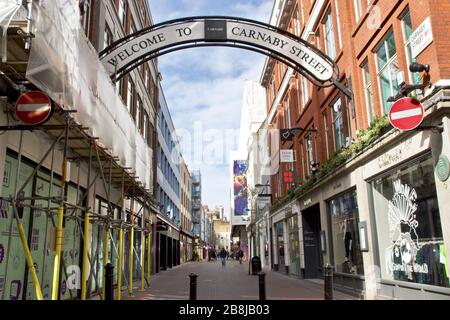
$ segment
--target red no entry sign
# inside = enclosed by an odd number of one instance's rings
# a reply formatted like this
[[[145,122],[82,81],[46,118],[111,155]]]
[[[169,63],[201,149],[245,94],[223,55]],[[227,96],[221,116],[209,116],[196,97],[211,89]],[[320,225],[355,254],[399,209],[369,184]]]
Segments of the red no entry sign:
[[[36,91],[31,91],[25,93],[20,96],[16,103],[16,107],[15,112],[18,118],[25,123],[29,125],[38,125],[44,123],[50,116],[52,112],[52,107],[51,102],[48,96],[42,92]]]
[[[405,131],[414,129],[420,125],[423,120],[424,116],[424,108],[418,100],[411,98],[402,98],[395,102],[392,107],[389,113],[389,119],[391,124],[396,128],[400,130]]]

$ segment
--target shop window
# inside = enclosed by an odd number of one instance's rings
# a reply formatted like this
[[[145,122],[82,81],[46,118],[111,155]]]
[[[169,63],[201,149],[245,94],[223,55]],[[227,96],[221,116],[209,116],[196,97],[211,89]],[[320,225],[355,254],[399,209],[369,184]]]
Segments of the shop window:
[[[393,32],[391,28],[376,50],[378,80],[381,93],[381,105],[383,106],[384,114],[388,114],[393,103],[386,100],[391,96],[397,96],[398,90],[397,75],[399,71],[399,67]]]
[[[400,166],[374,179],[371,183],[373,195],[373,203],[375,214],[375,223],[378,235],[378,243],[381,273],[383,279],[404,281],[445,287],[449,287],[448,261],[446,257],[434,176],[434,168],[433,161],[430,155],[426,156]]]
[[[300,257],[300,248],[299,235],[298,216],[294,215],[287,219],[288,230],[289,236],[289,256],[290,260],[289,273],[292,275],[299,277],[301,276]]]
[[[329,210],[331,218],[332,238],[333,252],[335,271],[343,273],[364,274],[362,254],[360,248],[360,241],[358,231],[359,215],[358,210],[356,189],[331,200],[328,203]]]
[[[275,226],[277,237],[277,253],[279,260],[279,265],[280,267],[285,265],[285,260],[284,235],[284,231],[283,222],[278,222],[280,223],[275,224]]]

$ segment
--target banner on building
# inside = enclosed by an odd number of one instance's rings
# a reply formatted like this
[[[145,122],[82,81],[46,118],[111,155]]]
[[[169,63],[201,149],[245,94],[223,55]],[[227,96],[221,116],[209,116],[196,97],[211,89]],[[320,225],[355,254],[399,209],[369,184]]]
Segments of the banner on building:
[[[235,160],[233,163],[234,198],[234,216],[244,216],[248,215],[247,207],[248,197],[247,175],[248,163],[246,160]]]

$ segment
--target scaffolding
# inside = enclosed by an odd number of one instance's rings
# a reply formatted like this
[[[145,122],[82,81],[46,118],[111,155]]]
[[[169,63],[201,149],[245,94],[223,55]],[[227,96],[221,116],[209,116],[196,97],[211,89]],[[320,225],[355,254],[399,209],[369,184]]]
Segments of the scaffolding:
[[[136,279],[133,275],[135,257],[140,271],[141,291],[150,286],[151,236],[152,215],[159,211],[152,191],[144,186],[132,168],[124,166],[112,150],[104,147],[97,137],[93,136],[91,128],[78,124],[74,116],[78,110],[65,110],[57,105],[51,119],[44,125],[31,127],[11,123],[12,104],[5,103],[6,125],[0,126],[0,133],[9,135],[15,140],[14,133],[18,132],[19,140],[17,151],[17,165],[13,185],[13,192],[9,195],[0,197],[1,203],[8,203],[12,208],[13,212],[8,221],[8,241],[5,260],[5,269],[1,299],[5,299],[8,268],[11,262],[10,251],[15,223],[18,230],[27,267],[25,277],[31,276],[36,299],[41,300],[46,298],[43,293],[44,266],[40,280],[30,249],[30,234],[27,238],[19,212],[26,208],[30,210],[30,217],[43,211],[51,225],[54,238],[52,280],[52,290],[50,298],[56,300],[61,298],[62,276],[67,280],[72,274],[63,257],[64,235],[64,227],[68,221],[73,221],[82,242],[82,257],[79,261],[82,266],[80,287],[76,294],[72,290],[68,290],[71,299],[87,299],[92,297],[91,285],[93,281],[100,298],[104,299],[105,278],[98,272],[111,260],[117,259],[117,299],[121,299],[123,286],[122,281],[127,285],[129,294],[133,295],[133,283]],[[20,92],[25,86],[28,90],[36,87],[25,77],[30,52],[22,44],[30,40],[30,21],[12,25],[7,28],[7,59],[0,64],[0,72],[1,80],[8,84],[16,92]],[[50,140],[49,147],[22,183],[19,185],[22,160],[24,153],[23,146],[27,131],[43,133]],[[34,191],[33,181],[38,175],[41,168],[50,172],[50,183],[47,195],[37,195]],[[107,211],[105,215],[92,205],[96,200],[96,186],[101,183],[102,191],[106,196]],[[60,195],[53,196],[55,181],[58,177],[55,154],[61,146],[63,150],[59,181]],[[126,234],[130,236],[128,263],[128,277],[125,273],[124,248]],[[103,233],[102,241],[98,240],[95,249],[92,245],[94,236],[92,227],[102,227]],[[75,203],[68,200],[69,182],[76,186],[76,199]],[[77,165],[77,175],[75,179],[69,180],[69,163]],[[86,185],[80,183],[81,165],[87,165]],[[140,258],[134,240],[136,232],[140,233]],[[101,254],[100,243],[103,247],[102,258],[103,265],[99,267],[95,265]],[[131,204],[131,219],[127,220],[127,199]],[[113,200],[112,189],[120,190],[120,197]],[[24,197],[24,190],[31,186],[33,191],[30,196]],[[36,201],[47,201],[47,207],[35,205]],[[51,241],[46,235],[44,250]],[[119,233],[117,241],[112,233]],[[140,217],[140,224],[136,223],[136,217]],[[43,165],[50,159],[50,166]],[[114,214],[119,207],[120,215]],[[147,271],[144,265],[147,257]],[[44,264],[47,256],[44,252]],[[23,298],[27,291],[23,290]],[[138,204],[137,211],[134,204]]]

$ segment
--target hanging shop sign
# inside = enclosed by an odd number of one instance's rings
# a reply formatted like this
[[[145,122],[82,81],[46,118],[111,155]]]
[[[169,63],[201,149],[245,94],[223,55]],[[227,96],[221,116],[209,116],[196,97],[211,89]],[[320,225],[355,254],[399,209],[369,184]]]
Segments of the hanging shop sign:
[[[433,37],[430,18],[429,17],[424,20],[424,22],[411,34],[410,38],[412,57],[415,58],[429,45],[433,42]]]
[[[450,174],[450,164],[449,160],[446,155],[441,155],[438,160],[435,167],[435,171],[438,178],[443,182],[444,182],[449,178]]]
[[[338,77],[338,71],[334,61],[314,46],[294,35],[270,25],[253,20],[231,17],[193,17],[174,20],[154,25],[130,35],[114,43],[100,53],[100,58],[109,74],[117,79],[147,61],[169,52],[193,47],[218,45],[241,48],[258,52],[269,56],[281,61],[301,73],[316,85],[323,86],[331,86]]]
[[[258,195],[257,200],[256,198],[257,204],[257,205],[260,210],[266,207],[266,206],[271,204],[271,196],[269,195]]]
[[[283,149],[285,150],[280,150],[280,162],[283,163],[290,163],[294,162],[294,150],[288,149]]]
[[[280,129],[280,134],[281,140],[282,142],[287,141],[292,141],[295,135],[293,131],[294,130],[288,129]]]
[[[15,113],[18,118],[23,122],[28,125],[38,125],[43,123],[47,121],[50,117],[53,111],[51,102],[48,96],[42,92],[36,91],[31,91],[22,94],[19,98],[16,103]]]
[[[418,100],[411,98],[407,98],[398,99],[393,105],[389,113],[389,120],[392,125],[396,128],[402,131],[407,131],[412,130],[416,128],[420,125],[423,120],[424,116],[424,109],[422,105]]]

